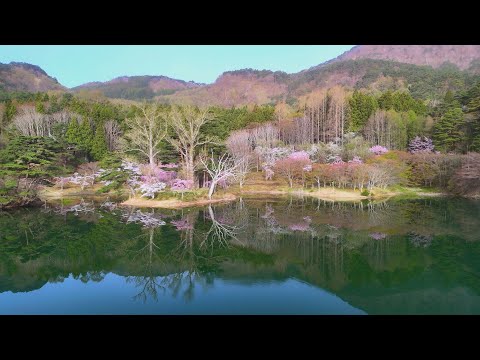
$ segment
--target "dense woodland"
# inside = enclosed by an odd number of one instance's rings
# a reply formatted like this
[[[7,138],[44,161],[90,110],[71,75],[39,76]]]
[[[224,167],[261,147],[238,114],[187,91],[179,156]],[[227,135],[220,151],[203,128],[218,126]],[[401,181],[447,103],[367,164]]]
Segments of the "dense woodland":
[[[426,99],[418,88],[380,91],[352,90],[339,86],[314,91],[299,97],[295,103],[280,102],[276,104],[225,108],[214,106],[206,108],[160,104],[153,100],[141,103],[86,99],[69,93],[0,92],[0,205],[27,204],[31,202],[38,186],[63,186],[69,183],[86,185],[101,181],[104,185],[100,191],[106,192],[128,186],[133,193],[140,191],[143,196],[154,198],[174,189],[184,195],[200,187],[208,187],[210,198],[216,186],[243,185],[249,172],[262,172],[266,180],[281,178],[291,187],[313,188],[327,186],[357,189],[369,195],[375,187],[418,186],[440,188],[456,194],[471,195],[480,191],[480,82],[469,84],[463,82],[457,91],[447,90],[440,100]]]

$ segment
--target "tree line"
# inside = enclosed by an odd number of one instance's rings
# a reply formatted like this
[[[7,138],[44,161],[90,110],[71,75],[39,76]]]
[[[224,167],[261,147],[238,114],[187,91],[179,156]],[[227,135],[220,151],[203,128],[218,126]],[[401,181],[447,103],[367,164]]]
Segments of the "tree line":
[[[99,161],[112,166],[127,157],[153,165],[165,163],[180,163],[182,180],[196,182],[198,176],[196,172],[209,164],[218,169],[233,169],[220,161],[235,162],[235,177],[242,186],[247,173],[255,168],[264,170],[266,178],[273,176],[275,162],[299,151],[309,151],[311,161],[323,164],[341,161],[367,160],[371,146],[380,146],[391,150],[406,151],[417,138],[431,138],[436,152],[464,154],[480,150],[480,82],[464,90],[455,92],[447,91],[442,101],[426,102],[414,97],[407,91],[387,91],[379,93],[358,90],[350,91],[338,86],[313,92],[299,98],[298,105],[282,104],[235,108],[181,106],[160,104],[153,102],[136,103],[88,100],[71,94],[23,93],[12,93],[0,103],[0,172],[2,192],[13,187],[19,190],[19,176],[32,180],[70,172],[83,163]],[[222,182],[223,176],[208,172],[210,178],[217,178]],[[476,163],[476,158],[469,155],[469,163]],[[277,175],[285,171],[277,164]],[[227,150],[230,155],[228,159],[221,157]]]

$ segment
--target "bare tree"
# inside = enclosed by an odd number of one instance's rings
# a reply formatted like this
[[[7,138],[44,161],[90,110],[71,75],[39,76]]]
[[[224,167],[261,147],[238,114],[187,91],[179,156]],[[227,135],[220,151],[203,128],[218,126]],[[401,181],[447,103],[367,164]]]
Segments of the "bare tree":
[[[226,143],[227,148],[233,158],[235,163],[238,164],[237,174],[236,179],[239,183],[241,189],[242,188],[248,173],[252,169],[253,152],[250,140],[250,136],[249,132],[245,130],[241,130],[232,133],[227,140]]]
[[[69,122],[73,114],[67,111],[63,111],[49,115],[42,114],[36,111],[35,107],[31,106],[24,106],[13,119],[12,122],[13,126],[23,135],[27,136],[54,137],[53,131],[54,125],[61,123],[66,124]]]
[[[456,191],[463,194],[478,194],[480,191],[480,153],[470,153],[466,154],[465,160],[463,164],[457,171],[453,178],[453,182],[457,188]]]
[[[107,145],[109,151],[114,151],[118,149],[118,144],[121,133],[121,131],[119,125],[116,121],[112,120],[109,120],[105,122],[104,126],[106,138]]]
[[[236,158],[241,158],[246,155],[250,155],[253,151],[251,142],[251,138],[248,130],[238,130],[240,131],[235,131],[230,134],[226,141],[226,146],[229,152]]]
[[[212,196],[218,183],[222,181],[226,181],[228,178],[236,176],[237,172],[238,164],[235,164],[230,156],[226,154],[224,154],[216,160],[213,155],[207,159],[202,158],[200,159],[208,174],[210,175],[211,179],[208,195],[209,200]]]
[[[130,130],[124,135],[128,142],[126,152],[138,152],[146,156],[149,160],[150,165],[155,165],[156,161],[156,157],[160,151],[157,147],[165,137],[167,132],[167,125],[165,121],[163,121],[162,113],[157,105],[152,105],[144,104],[140,106],[135,106],[140,110],[140,115],[137,115],[133,118],[126,119],[126,123]]]
[[[280,134],[278,128],[272,124],[268,124],[254,128],[251,132],[252,141],[255,147],[257,146],[268,147],[274,147],[279,142],[280,138]]]
[[[252,164],[252,155],[248,154],[247,156],[247,154],[240,157],[234,157],[234,163],[235,163],[237,167],[236,168],[235,174],[233,177],[239,184],[240,188],[242,188],[245,182],[247,176],[253,167]]]
[[[212,225],[206,234],[204,240],[200,245],[200,247],[206,246],[210,237],[212,241],[210,245],[218,244],[223,247],[229,247],[229,240],[232,239],[239,241],[236,236],[239,228],[238,226],[227,224],[217,219],[211,205],[209,205],[208,210],[209,217],[212,221]]]
[[[186,106],[182,108],[175,106],[168,114],[168,123],[176,135],[166,138],[180,154],[183,163],[185,167],[185,175],[187,180],[194,180],[194,172],[196,164],[197,154],[198,148],[203,145],[214,142],[210,139],[206,138],[202,138],[200,131],[203,126],[214,118],[207,108],[203,109],[198,109],[192,106]]]
[[[34,106],[26,106],[21,109],[17,115],[13,118],[12,123],[15,128],[23,135],[28,136],[47,136],[48,132],[47,125],[46,116],[37,112]]]

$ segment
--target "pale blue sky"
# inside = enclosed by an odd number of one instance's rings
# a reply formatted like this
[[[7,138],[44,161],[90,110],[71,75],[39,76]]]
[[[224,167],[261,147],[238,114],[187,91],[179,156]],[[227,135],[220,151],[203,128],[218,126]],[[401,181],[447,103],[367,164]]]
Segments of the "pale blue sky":
[[[266,69],[275,71],[280,70],[289,73],[296,72],[331,59],[350,49],[354,45],[191,45],[170,45],[154,46],[124,45],[120,46],[106,45],[50,45],[46,46],[34,45],[0,45],[0,63],[15,61],[31,63],[39,66],[65,86],[72,87],[91,81],[106,81],[122,75],[163,75],[182,80],[211,83],[224,71],[251,68],[261,70]]]

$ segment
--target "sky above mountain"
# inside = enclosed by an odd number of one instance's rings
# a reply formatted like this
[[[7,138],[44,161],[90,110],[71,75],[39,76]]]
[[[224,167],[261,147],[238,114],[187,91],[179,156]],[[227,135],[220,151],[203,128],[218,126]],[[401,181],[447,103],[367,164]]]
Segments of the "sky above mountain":
[[[222,72],[239,69],[250,68],[261,70],[284,71],[288,73],[297,72],[329,60],[352,48],[353,45],[170,45],[154,46],[124,45],[120,46],[106,45],[49,45],[45,46],[35,45],[0,45],[0,63],[8,63],[12,61],[29,63],[38,65],[50,75],[57,78],[60,83],[68,87],[72,87],[94,81],[107,81],[119,76],[150,75],[162,75],[177,79],[202,83],[213,83]]]

